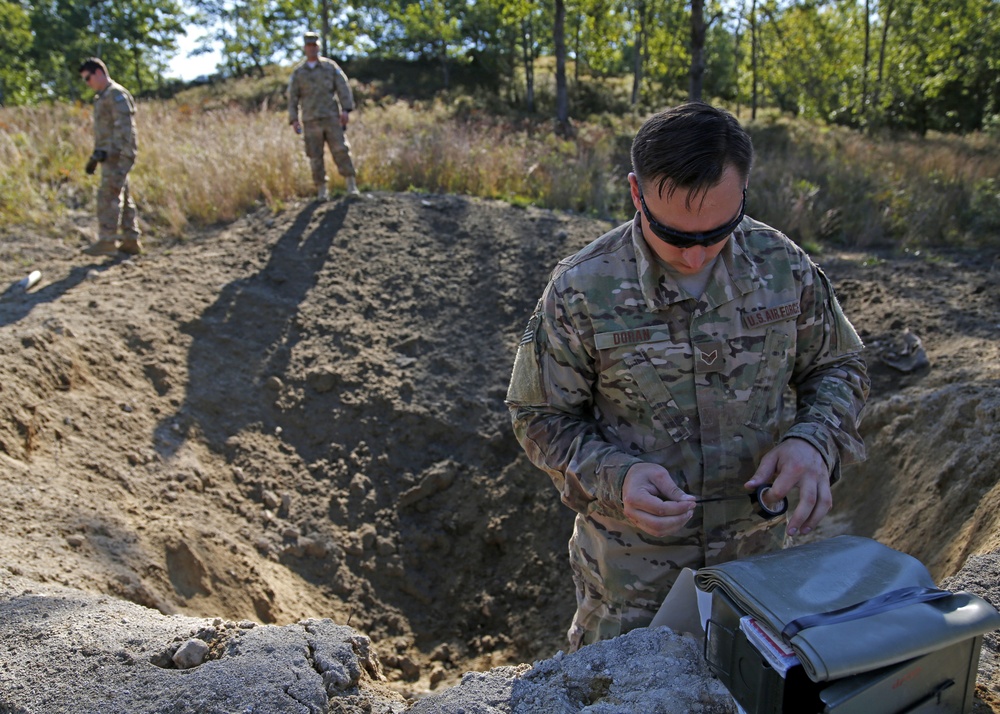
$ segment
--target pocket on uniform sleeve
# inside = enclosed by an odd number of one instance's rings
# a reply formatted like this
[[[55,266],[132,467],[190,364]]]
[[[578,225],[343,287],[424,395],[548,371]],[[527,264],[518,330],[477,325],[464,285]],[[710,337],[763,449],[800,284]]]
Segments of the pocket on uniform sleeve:
[[[531,405],[544,403],[545,393],[542,385],[541,370],[538,357],[537,344],[538,329],[541,319],[541,314],[537,310],[529,320],[518,346],[506,399],[507,403],[521,405]]]

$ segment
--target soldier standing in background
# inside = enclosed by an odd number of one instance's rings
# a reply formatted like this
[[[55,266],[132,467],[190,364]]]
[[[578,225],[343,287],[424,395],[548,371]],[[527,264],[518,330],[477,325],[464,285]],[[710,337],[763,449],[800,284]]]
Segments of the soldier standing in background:
[[[109,77],[106,65],[99,58],[89,58],[79,68],[80,76],[96,94],[94,105],[94,150],[86,166],[86,174],[94,174],[99,163],[102,169],[97,201],[97,212],[99,227],[98,240],[84,250],[85,254],[96,256],[114,255],[116,251],[137,256],[142,250],[135,203],[129,191],[128,174],[135,161],[137,148],[134,99],[128,91]],[[120,224],[123,236],[120,244],[117,239]]]
[[[809,533],[832,507],[831,484],[840,477],[841,465],[864,458],[865,449],[857,427],[869,386],[860,339],[840,308],[828,279],[800,248],[775,229],[744,216],[753,151],[750,138],[732,115],[697,101],[659,113],[645,122],[632,143],[633,172],[628,177],[636,216],[556,267],[519,345],[507,398],[516,436],[534,464],[549,474],[566,504],[578,513],[569,547],[578,605],[568,634],[571,649],[648,625],[683,567],[692,569],[782,547],[783,537]],[[747,495],[770,483],[769,507],[797,489],[799,502],[791,515],[765,520]],[[782,414],[786,388],[794,388],[798,405],[792,422]]]
[[[289,118],[295,131],[304,135],[306,153],[309,158],[318,201],[325,201],[328,195],[323,147],[328,144],[339,172],[346,180],[348,194],[355,195],[359,193],[349,143],[345,135],[349,119],[349,112],[354,109],[354,100],[346,75],[335,61],[319,55],[319,38],[315,32],[307,32],[304,37],[304,51],[307,59],[296,66],[291,75],[288,90]],[[301,123],[298,110],[301,103]]]

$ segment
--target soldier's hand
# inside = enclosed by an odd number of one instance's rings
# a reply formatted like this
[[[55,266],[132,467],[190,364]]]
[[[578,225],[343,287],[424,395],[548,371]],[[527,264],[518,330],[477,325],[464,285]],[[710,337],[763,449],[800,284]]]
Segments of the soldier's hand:
[[[623,483],[622,495],[625,515],[629,521],[641,530],[655,537],[663,537],[678,532],[690,518],[696,505],[694,496],[686,493],[677,486],[666,469],[658,465],[644,462],[635,464],[629,468]]]
[[[340,111],[340,122],[342,129],[346,130],[348,126],[349,118],[349,112],[345,111]]]
[[[302,129],[301,124],[298,119],[290,123],[291,124],[296,134],[300,134],[302,133]]]
[[[773,503],[778,502],[796,488],[799,492],[798,504],[788,520],[787,534],[792,536],[811,532],[832,508],[833,503],[830,485],[830,473],[819,451],[805,440],[790,437],[765,454],[753,477],[744,486],[749,489],[756,489],[759,485],[773,484],[767,498]]]
[[[97,164],[107,160],[107,152],[104,150],[95,150],[92,154],[87,163],[85,168],[87,175],[92,175],[96,170]]]

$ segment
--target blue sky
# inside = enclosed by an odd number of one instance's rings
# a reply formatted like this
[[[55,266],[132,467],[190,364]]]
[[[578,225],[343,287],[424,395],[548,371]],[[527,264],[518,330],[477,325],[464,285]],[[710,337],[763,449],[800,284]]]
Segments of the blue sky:
[[[217,50],[210,53],[189,57],[189,53],[197,46],[197,40],[206,31],[202,28],[188,26],[186,35],[179,36],[178,41],[180,50],[175,58],[170,61],[166,77],[178,77],[184,80],[190,80],[202,75],[210,75],[214,73],[217,65],[221,60],[221,55]]]

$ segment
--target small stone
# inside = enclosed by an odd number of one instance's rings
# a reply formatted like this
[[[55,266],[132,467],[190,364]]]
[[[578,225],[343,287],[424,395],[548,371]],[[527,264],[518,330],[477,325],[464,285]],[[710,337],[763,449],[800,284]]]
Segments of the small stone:
[[[277,510],[281,503],[280,498],[272,491],[268,490],[264,490],[262,494],[262,501],[267,508],[271,510]]]
[[[370,524],[363,524],[358,530],[358,534],[361,540],[363,549],[366,551],[371,550],[375,544],[377,533],[374,525]]]
[[[324,558],[327,554],[327,547],[325,543],[308,537],[300,537],[298,542],[307,556],[315,558]]]
[[[420,675],[420,666],[412,660],[409,656],[404,656],[399,658],[398,666],[406,679],[418,679]]]
[[[363,497],[371,487],[371,481],[363,473],[357,473],[352,478],[349,485],[350,495],[357,498]]]
[[[68,536],[67,535],[66,540],[69,545],[75,548],[82,546],[86,542],[86,538],[82,535],[78,534],[72,534]]]
[[[381,537],[377,537],[376,542],[376,549],[378,554],[383,556],[392,554],[396,552],[396,548],[391,538]]]
[[[266,388],[273,391],[280,391],[284,385],[282,381],[279,377],[271,375],[266,381],[265,386]]]
[[[445,662],[450,663],[452,660],[452,654],[450,645],[447,643],[442,643],[433,650],[430,655],[430,659],[433,661]]]
[[[197,666],[201,664],[208,653],[209,649],[208,645],[203,641],[199,639],[188,639],[175,653],[172,658],[176,666],[181,669],[189,669]]]
[[[437,684],[444,680],[447,676],[446,671],[442,665],[436,663],[431,672],[429,678],[431,688],[435,688]]]

